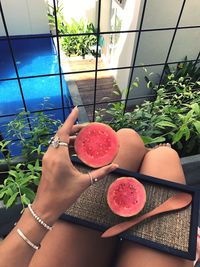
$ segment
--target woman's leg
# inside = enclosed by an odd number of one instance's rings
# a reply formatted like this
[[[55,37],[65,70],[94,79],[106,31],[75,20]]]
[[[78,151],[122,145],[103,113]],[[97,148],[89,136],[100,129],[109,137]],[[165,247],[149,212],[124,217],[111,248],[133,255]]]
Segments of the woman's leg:
[[[34,256],[29,267],[87,267],[92,267],[96,266],[100,267],[107,266],[111,263],[112,257],[114,255],[116,244],[117,239],[114,238],[105,242],[100,238],[99,232],[83,227],[74,224],[68,223],[62,221],[58,221],[55,225],[53,231],[49,232],[45,237],[41,244],[41,248]]]
[[[126,128],[122,129],[120,129],[117,133],[120,145],[120,150],[117,156],[114,161],[115,164],[116,162],[119,166],[121,168],[132,171],[138,171],[142,162],[143,159],[147,151],[141,138],[134,130]]]
[[[80,267],[111,267],[111,262],[116,251],[116,247],[118,242],[118,238],[106,239],[102,239],[99,232],[73,224],[61,221],[58,221],[54,228],[54,230],[48,233],[41,244],[41,249],[35,254],[29,267]],[[134,171],[138,171],[141,162],[146,152],[146,150],[142,141],[138,134],[134,131],[129,129],[122,129],[117,132],[120,144],[120,149],[115,161],[120,167]]]
[[[117,267],[162,267],[189,267],[193,266],[193,262],[189,261],[154,250],[128,241],[124,241],[121,249],[117,263]],[[147,175],[153,176],[179,183],[185,183],[185,179],[178,155],[174,150],[170,148],[165,146],[150,150],[145,156],[142,164],[140,169],[140,173]]]

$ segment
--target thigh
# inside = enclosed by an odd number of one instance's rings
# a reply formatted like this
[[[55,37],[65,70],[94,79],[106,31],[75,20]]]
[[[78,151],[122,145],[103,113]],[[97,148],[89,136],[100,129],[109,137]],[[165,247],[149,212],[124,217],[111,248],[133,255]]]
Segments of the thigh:
[[[193,266],[192,261],[185,260],[178,257],[163,253],[128,241],[123,241],[117,262],[116,266],[119,267],[175,267],[189,267]],[[179,183],[185,183],[185,179],[178,155],[174,150],[168,147],[160,147],[151,150],[145,155],[140,170],[142,174],[153,176]]]
[[[110,267],[112,261],[115,254],[115,250],[117,246],[117,238],[113,238],[109,240],[102,239],[99,232],[80,226],[62,221],[58,221],[55,225],[53,230],[46,235],[41,244],[40,250],[36,252],[29,266],[30,267],[86,267]]]
[[[83,266],[92,267],[110,267],[114,255],[118,246],[118,238],[106,239],[102,239],[99,232],[83,227],[69,223],[59,221],[52,232],[49,232],[42,242],[42,247],[35,255],[31,263],[30,267],[70,267],[85,267]],[[128,129],[122,129],[117,132],[120,146],[119,152],[114,161],[116,163],[122,168],[132,171],[138,171],[143,158],[147,151],[141,138],[134,130]]]
[[[123,243],[117,262],[116,266],[119,267],[191,267],[193,266],[193,262],[185,260],[181,258],[164,253],[155,250],[150,248],[145,247],[141,245],[135,243],[131,243],[127,241]]]

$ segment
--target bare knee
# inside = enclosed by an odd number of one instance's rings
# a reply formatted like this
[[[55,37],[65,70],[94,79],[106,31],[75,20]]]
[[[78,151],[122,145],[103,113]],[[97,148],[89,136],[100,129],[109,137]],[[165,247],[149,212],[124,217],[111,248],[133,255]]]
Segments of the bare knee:
[[[152,155],[160,155],[158,156],[162,155],[166,157],[167,156],[171,157],[175,159],[175,158],[179,160],[179,156],[177,152],[172,148],[167,146],[162,146],[158,147],[154,149],[153,149],[148,152],[149,156]]]
[[[126,169],[132,171],[137,171],[146,152],[146,149],[142,140],[138,133],[131,129],[125,128],[118,130],[117,135],[119,140],[120,148],[118,154],[115,159],[114,162],[118,164],[120,168]]]
[[[160,147],[150,150],[145,156],[144,161],[146,161],[153,165],[154,161],[157,165],[157,167],[160,163],[160,165],[164,165],[169,168],[170,168],[171,165],[177,166],[177,164],[180,164],[180,159],[178,154],[173,148],[165,146],[160,146]]]
[[[120,135],[135,136],[139,136],[137,132],[135,130],[128,128],[123,128],[119,130],[118,129],[117,134]]]
[[[132,129],[128,128],[123,128],[119,130],[118,129],[117,133],[119,140],[123,141],[123,143],[128,142],[129,142],[135,145],[142,146],[140,147],[144,148],[144,144],[140,136],[137,132]]]
[[[185,179],[183,171],[178,153],[173,149],[169,147],[165,146],[162,146],[155,149],[150,150],[145,156],[142,164],[140,170],[141,173],[163,179],[172,180],[170,181],[181,183],[185,183]]]

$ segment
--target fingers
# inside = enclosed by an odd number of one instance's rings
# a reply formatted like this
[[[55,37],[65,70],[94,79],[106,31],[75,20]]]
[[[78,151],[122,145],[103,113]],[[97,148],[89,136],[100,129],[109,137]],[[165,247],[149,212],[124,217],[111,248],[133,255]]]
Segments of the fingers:
[[[118,168],[119,166],[116,164],[112,164],[105,166],[96,170],[92,170],[94,171],[90,172],[91,176],[91,177],[90,176],[90,175],[86,174],[86,180],[88,180],[88,184],[91,185],[91,178],[92,176],[93,181],[95,180],[99,181],[100,180],[110,173],[111,172]]]
[[[69,115],[68,117],[61,128],[58,131],[59,137],[61,138],[62,136],[62,141],[64,137],[66,141],[66,138],[65,137],[70,135],[71,130],[78,117],[78,109],[76,106]]]
[[[74,146],[75,140],[76,140],[76,136],[70,136],[69,139],[69,144],[70,146]]]
[[[83,124],[77,124],[72,126],[71,131],[71,135],[75,134],[76,133],[77,133],[91,123],[85,123]]]
[[[72,128],[78,117],[78,109],[76,106],[69,115],[68,117],[61,128],[59,128],[56,135],[58,136],[61,141],[67,143],[69,145],[74,144],[74,142],[73,137],[71,141],[69,136]],[[66,151],[66,146],[59,146],[59,150],[58,148],[57,153],[64,150],[65,149]],[[53,151],[53,149],[56,149],[49,146],[49,151]],[[68,155],[68,153],[67,153],[64,155]],[[68,149],[67,150],[68,152]]]
[[[76,134],[77,134],[84,128],[88,125],[90,124],[88,123],[83,123],[85,124],[81,124],[73,125],[73,126],[71,130],[71,134],[69,138],[69,141],[70,147],[73,147],[77,136]]]
[[[74,145],[76,138],[76,136],[70,136],[69,139],[69,152],[70,156],[77,154],[76,153],[74,149]]]

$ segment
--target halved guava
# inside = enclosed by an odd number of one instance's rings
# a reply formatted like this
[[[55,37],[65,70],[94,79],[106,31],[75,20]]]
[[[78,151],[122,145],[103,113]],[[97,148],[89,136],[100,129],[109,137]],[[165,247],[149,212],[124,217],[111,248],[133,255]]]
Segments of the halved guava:
[[[78,158],[88,166],[96,168],[107,165],[113,161],[117,154],[119,149],[119,144],[116,132],[109,126],[105,124],[101,123],[94,123],[89,123],[89,125],[82,129],[76,138],[74,146]]]
[[[146,192],[144,186],[139,181],[134,178],[130,177],[122,177],[117,179],[109,186],[107,194],[107,202],[112,212],[120,216],[125,217],[130,217],[135,215],[139,213],[143,208],[145,204],[146,200]]]

